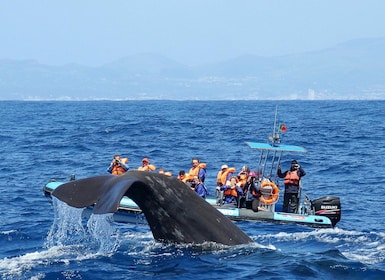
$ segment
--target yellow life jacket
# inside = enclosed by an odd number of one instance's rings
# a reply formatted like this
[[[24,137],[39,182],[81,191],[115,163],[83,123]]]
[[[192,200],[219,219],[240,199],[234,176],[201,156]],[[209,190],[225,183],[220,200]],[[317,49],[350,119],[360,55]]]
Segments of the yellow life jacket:
[[[144,166],[139,166],[138,169],[140,171],[153,171],[157,168],[155,167],[157,166],[149,164]]]

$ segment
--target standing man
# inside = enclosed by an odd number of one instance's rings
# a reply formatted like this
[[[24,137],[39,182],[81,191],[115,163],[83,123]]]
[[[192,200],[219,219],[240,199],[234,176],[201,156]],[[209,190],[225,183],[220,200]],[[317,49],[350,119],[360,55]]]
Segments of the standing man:
[[[283,206],[283,212],[296,213],[298,209],[299,197],[300,181],[302,177],[306,175],[305,171],[301,167],[296,160],[292,160],[290,169],[282,173],[280,165],[278,166],[277,173],[278,177],[284,178],[284,186],[285,186]]]

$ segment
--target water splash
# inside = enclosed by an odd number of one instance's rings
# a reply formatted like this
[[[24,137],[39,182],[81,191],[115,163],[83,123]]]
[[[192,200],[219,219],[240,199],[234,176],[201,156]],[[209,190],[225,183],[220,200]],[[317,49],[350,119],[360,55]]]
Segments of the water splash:
[[[54,221],[47,236],[45,247],[50,248],[54,246],[78,246],[80,252],[84,255],[84,252],[100,254],[101,255],[109,255],[114,253],[117,249],[119,245],[119,232],[112,222],[112,214],[93,215],[89,209],[81,209],[70,207],[65,203],[53,197],[54,215]]]
[[[90,233],[92,240],[97,241],[99,249],[98,248],[98,253],[103,255],[110,254],[114,253],[117,249],[119,245],[119,231],[114,227],[112,223],[113,222],[112,215],[114,214],[105,214],[101,215],[91,215],[91,216],[87,223],[88,232]]]
[[[63,246],[81,242],[78,238],[85,236],[85,230],[82,224],[82,214],[84,209],[81,209],[70,207],[68,205],[53,197],[54,219],[53,223],[48,234],[47,239],[45,245],[48,248],[55,246]]]

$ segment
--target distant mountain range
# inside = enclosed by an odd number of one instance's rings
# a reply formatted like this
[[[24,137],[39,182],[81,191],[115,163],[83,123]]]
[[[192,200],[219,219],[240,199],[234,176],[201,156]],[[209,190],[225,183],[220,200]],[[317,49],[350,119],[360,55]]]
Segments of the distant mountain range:
[[[185,100],[216,100],[249,99],[255,100],[272,99],[385,99],[385,38],[372,38],[350,41],[319,51],[275,57],[262,57],[251,55],[246,55],[218,63],[191,67],[182,64],[162,56],[151,54],[144,54],[126,57],[98,67],[89,67],[73,64],[62,66],[54,66],[44,65],[32,60],[0,60],[0,100],[87,100],[110,99],[125,100],[162,99]]]

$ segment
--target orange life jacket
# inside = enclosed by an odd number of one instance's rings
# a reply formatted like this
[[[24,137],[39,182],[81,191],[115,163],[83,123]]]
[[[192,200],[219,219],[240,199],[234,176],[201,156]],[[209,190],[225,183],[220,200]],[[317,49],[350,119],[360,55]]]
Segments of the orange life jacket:
[[[230,195],[234,197],[238,197],[237,186],[238,185],[233,185],[235,186],[230,186],[230,188],[229,188],[224,191],[224,195]],[[234,176],[236,179],[236,184],[238,183],[238,179]],[[235,171],[235,168],[231,168],[233,169],[229,171]],[[231,181],[233,177],[229,180]]]
[[[284,179],[284,184],[299,185],[299,181],[300,179],[297,171],[288,171]]]
[[[238,193],[235,186],[233,187],[232,187],[224,191],[224,195],[230,195],[234,197],[237,197],[238,195]]]
[[[126,170],[120,165],[114,164],[112,170],[111,169],[111,174],[116,175],[120,175],[126,172]],[[128,162],[128,158],[122,158],[120,161],[125,164]]]
[[[242,173],[238,175],[239,179],[240,184],[241,182],[240,186],[242,187],[245,186],[247,182],[248,176],[246,173]]]
[[[222,184],[221,179],[223,173],[222,170],[217,173],[217,178],[216,182],[218,186]]]
[[[232,167],[227,169],[223,172],[222,172],[221,176],[220,181],[222,184],[223,185],[225,185],[227,180],[228,174],[230,173],[234,173],[236,170],[236,168]]]
[[[186,175],[181,175],[183,176],[178,175],[177,178],[177,179],[182,181],[186,180],[187,175],[186,177]]]
[[[186,174],[186,179],[185,177],[184,181],[192,181],[194,177],[194,176],[198,176],[199,172],[200,169],[202,168],[206,168],[207,164],[205,163],[199,163],[198,166],[190,168],[190,170],[188,174]]]
[[[153,171],[157,168],[156,167],[155,165],[147,164],[149,165],[144,165],[143,167],[143,165],[138,167],[138,170],[141,171]]]

